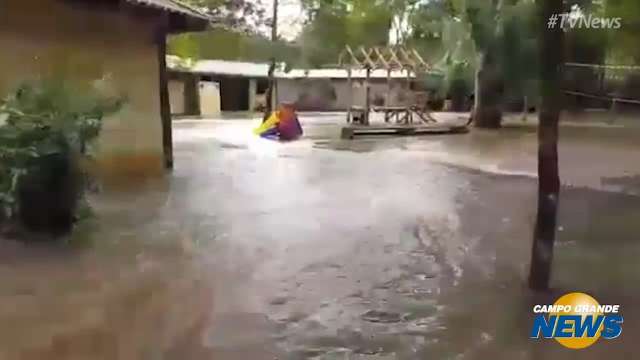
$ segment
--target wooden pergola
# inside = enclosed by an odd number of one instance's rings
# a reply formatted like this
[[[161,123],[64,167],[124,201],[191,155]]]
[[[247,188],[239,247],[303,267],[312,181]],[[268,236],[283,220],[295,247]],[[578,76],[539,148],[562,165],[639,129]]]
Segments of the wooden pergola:
[[[362,46],[354,49],[347,45],[340,55],[338,61],[338,65],[347,71],[348,77],[349,95],[347,117],[347,122],[368,126],[371,110],[383,113],[385,122],[395,119],[397,124],[409,125],[413,123],[413,115],[417,115],[422,123],[434,123],[435,121],[429,114],[426,104],[426,97],[419,102],[403,106],[390,106],[392,72],[406,72],[406,87],[410,88],[412,78],[420,74],[435,72],[433,67],[423,59],[415,49],[400,47],[374,47],[366,48]],[[386,71],[387,92],[384,106],[371,107],[370,98],[370,84],[371,73],[376,70]],[[365,107],[353,106],[353,70],[365,70]]]

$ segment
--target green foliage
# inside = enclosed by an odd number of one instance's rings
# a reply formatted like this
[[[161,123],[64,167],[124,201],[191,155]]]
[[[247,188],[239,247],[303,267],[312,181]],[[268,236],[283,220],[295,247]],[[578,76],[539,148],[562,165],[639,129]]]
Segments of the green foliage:
[[[279,41],[275,44],[265,37],[260,35],[234,32],[222,29],[217,29],[206,32],[185,34],[170,38],[168,45],[168,53],[186,59],[216,59],[234,61],[244,61],[265,62],[269,61],[271,57],[275,57],[279,61],[287,63],[295,63],[299,58],[299,50],[292,45],[284,41]]]
[[[318,67],[329,64],[335,64],[340,53],[348,43],[347,24],[347,20],[344,14],[334,12],[328,9],[318,9],[312,20],[305,26],[302,33],[299,37],[299,42],[302,48],[302,63],[309,67]]]
[[[298,40],[302,53],[302,62],[305,66],[316,67],[336,64],[340,53],[347,45],[368,47],[378,45],[387,45],[396,7],[400,0],[382,0],[378,1],[362,0],[346,0],[342,1],[320,0],[303,0],[303,5],[308,15],[307,22]]]
[[[471,35],[477,48],[482,52],[489,52],[498,46],[498,33],[500,30],[500,24],[498,0],[469,0],[466,4],[465,11],[463,15],[470,25]]]
[[[471,93],[471,89],[473,89],[474,76],[472,68],[468,61],[451,60],[446,68],[443,91],[444,90],[445,94],[450,95],[454,93],[462,93],[463,95],[467,95]]]
[[[618,17],[621,18],[621,29],[612,29],[607,32],[609,51],[609,56],[613,63],[627,63],[640,64],[640,47],[637,46],[640,26],[640,1],[636,0],[607,0],[601,5],[601,12],[607,17],[614,18]]]
[[[167,52],[168,54],[175,55],[183,59],[199,59],[202,57],[201,54],[199,38],[195,34],[191,33],[192,34],[187,34],[170,37],[168,41]]]
[[[280,39],[274,43],[265,35],[270,28],[272,19],[266,13],[265,3],[260,0],[184,0],[189,4],[207,13],[218,27],[206,32],[183,34],[171,37],[168,42],[168,54],[176,55],[183,59],[214,59],[238,61],[267,62],[274,58],[287,64],[292,64],[298,61],[300,57],[298,48],[289,42]]]
[[[537,60],[536,4],[530,0],[459,0],[439,0],[437,8],[432,4],[429,9],[436,8],[441,26],[440,36],[444,55],[437,65],[447,73],[446,89],[453,83],[471,85],[474,81],[473,76],[479,64],[477,55],[482,54],[490,57],[500,71],[500,75],[509,94],[516,97],[528,94],[536,76]],[[439,19],[434,18],[434,24]]]
[[[108,98],[100,96],[97,92],[86,89],[76,89],[58,80],[46,80],[33,83],[26,83],[18,87],[15,91],[0,102],[0,208],[6,218],[14,217],[19,210],[16,195],[21,179],[42,167],[44,160],[54,155],[62,155],[69,158],[77,159],[90,156],[89,144],[99,135],[104,117],[118,111],[125,101],[121,98]]]
[[[536,90],[532,87],[538,75],[538,40],[536,25],[536,7],[534,2],[523,1],[501,8],[501,28],[498,34],[499,48],[499,58],[502,69],[503,80],[508,94],[519,98],[524,95],[533,96]]]
[[[266,9],[262,0],[181,0],[186,3],[201,10],[206,13],[212,18],[212,22],[216,24],[225,26],[231,29],[242,32],[254,33],[259,29],[268,26],[270,20],[265,13]]]

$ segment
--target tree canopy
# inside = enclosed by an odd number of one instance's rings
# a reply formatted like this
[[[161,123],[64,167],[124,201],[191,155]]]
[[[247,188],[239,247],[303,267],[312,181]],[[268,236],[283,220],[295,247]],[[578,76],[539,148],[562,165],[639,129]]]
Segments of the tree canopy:
[[[206,13],[212,18],[214,23],[243,31],[253,32],[257,29],[270,25],[271,18],[267,15],[263,0],[183,0],[189,4],[200,9]]]
[[[389,33],[391,29],[393,18],[393,12],[389,10],[391,4],[399,1],[397,0],[372,1],[368,0],[345,0],[341,1],[325,0],[301,0],[306,14],[305,25],[297,42],[301,49],[303,63],[314,67],[335,64],[340,53],[346,45],[357,46],[387,45],[389,41]]]

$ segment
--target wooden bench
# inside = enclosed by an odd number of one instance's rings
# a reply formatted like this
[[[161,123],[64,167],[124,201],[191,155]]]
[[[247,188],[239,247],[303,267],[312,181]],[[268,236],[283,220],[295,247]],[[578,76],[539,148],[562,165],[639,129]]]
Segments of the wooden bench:
[[[358,106],[352,106],[349,110],[349,114],[347,118],[347,122],[350,123],[348,122],[363,124],[365,123],[365,117],[366,113],[365,108]]]
[[[384,122],[387,123],[394,119],[396,124],[409,124],[413,122],[412,118],[411,113],[407,107],[401,106],[378,106],[373,108],[373,112],[384,113]]]

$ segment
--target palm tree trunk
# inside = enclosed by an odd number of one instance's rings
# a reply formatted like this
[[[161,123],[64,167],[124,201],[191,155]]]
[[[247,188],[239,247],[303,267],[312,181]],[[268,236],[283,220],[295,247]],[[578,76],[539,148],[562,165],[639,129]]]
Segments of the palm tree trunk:
[[[492,50],[488,49],[481,55],[480,65],[476,74],[475,95],[475,103],[473,113],[474,122],[476,127],[485,128],[500,128],[502,119],[502,99],[501,88],[502,84],[499,68]]]
[[[535,290],[545,290],[549,288],[559,200],[560,184],[558,165],[558,126],[560,114],[562,94],[561,87],[561,67],[563,60],[563,31],[558,27],[549,30],[547,22],[550,16],[562,13],[563,9],[562,0],[537,0],[541,16],[540,20],[541,40],[540,48],[541,64],[541,104],[539,117],[538,140],[538,209],[533,241],[529,280],[529,287]]]

